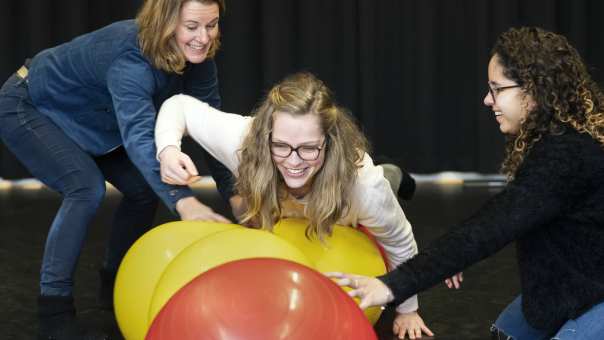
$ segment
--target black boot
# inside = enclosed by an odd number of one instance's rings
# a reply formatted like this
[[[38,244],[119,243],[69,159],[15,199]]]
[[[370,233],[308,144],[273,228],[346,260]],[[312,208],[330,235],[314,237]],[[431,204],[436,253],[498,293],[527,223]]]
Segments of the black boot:
[[[115,280],[116,276],[116,272],[108,270],[105,268],[101,268],[99,271],[100,281],[100,285],[98,295],[98,303],[100,309],[109,311],[113,311],[113,300]]]
[[[403,199],[404,200],[411,200],[415,192],[416,188],[416,183],[409,173],[401,169],[402,171],[402,177],[401,184],[397,193],[399,197]]]
[[[56,296],[38,296],[38,315],[39,323],[38,340],[109,340],[108,336],[103,334],[85,330],[79,323],[75,315],[75,309],[72,297]]]

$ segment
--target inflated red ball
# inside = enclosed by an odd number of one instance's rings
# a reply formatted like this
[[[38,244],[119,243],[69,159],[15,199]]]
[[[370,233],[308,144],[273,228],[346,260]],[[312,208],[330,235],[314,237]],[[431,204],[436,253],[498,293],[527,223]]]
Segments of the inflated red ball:
[[[146,337],[147,340],[185,340],[194,339],[247,340],[256,339],[260,340],[283,339],[293,340],[324,339],[377,339],[373,328],[355,302],[331,280],[315,270],[287,260],[267,258],[255,258],[235,261],[221,265],[201,274],[178,291],[162,309],[153,322]]]

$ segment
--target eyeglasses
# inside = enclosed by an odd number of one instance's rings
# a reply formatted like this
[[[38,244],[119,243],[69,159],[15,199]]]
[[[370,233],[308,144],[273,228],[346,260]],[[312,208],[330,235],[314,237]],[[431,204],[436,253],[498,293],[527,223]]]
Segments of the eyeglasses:
[[[286,143],[270,141],[270,150],[272,155],[279,157],[286,158],[290,156],[295,151],[299,158],[306,161],[312,161],[318,159],[321,151],[324,147],[326,143],[325,139],[320,146],[314,146],[302,145],[294,148],[290,145]]]
[[[497,87],[493,88],[489,83],[488,85],[488,89],[491,96],[495,105],[496,101],[496,96],[498,95],[505,90],[508,89],[514,88],[521,87],[521,85],[517,84],[506,86]]]

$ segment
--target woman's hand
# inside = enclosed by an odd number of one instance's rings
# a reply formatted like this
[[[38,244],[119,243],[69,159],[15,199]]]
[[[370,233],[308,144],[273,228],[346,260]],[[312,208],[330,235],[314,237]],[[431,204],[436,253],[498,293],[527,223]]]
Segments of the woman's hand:
[[[199,180],[200,177],[196,168],[189,156],[182,152],[175,146],[169,146],[164,148],[159,155],[161,179],[165,183],[173,185],[187,185]]]
[[[426,326],[423,320],[415,310],[414,312],[404,313],[398,313],[394,320],[393,326],[393,330],[394,334],[398,336],[399,339],[404,339],[407,333],[410,339],[417,339],[422,337],[422,332],[429,336],[434,336],[433,332]]]
[[[451,277],[451,278],[446,279],[445,282],[448,288],[452,288],[459,289],[463,280],[463,272],[459,272]]]
[[[229,199],[229,203],[231,207],[233,215],[240,224],[243,217],[247,210],[247,205],[244,200],[240,195],[234,195],[230,198]]]
[[[209,207],[203,204],[194,197],[186,197],[177,201],[176,205],[176,209],[180,216],[182,220],[194,220],[211,221],[223,223],[232,223],[231,221],[221,215],[216,213]]]
[[[381,306],[391,302],[394,298],[390,289],[381,281],[375,278],[360,275],[340,273],[338,272],[330,272],[324,274],[328,276],[328,277],[337,279],[336,282],[338,285],[352,288],[352,290],[348,292],[348,295],[352,297],[357,297],[361,300],[358,306],[363,309],[373,306]]]

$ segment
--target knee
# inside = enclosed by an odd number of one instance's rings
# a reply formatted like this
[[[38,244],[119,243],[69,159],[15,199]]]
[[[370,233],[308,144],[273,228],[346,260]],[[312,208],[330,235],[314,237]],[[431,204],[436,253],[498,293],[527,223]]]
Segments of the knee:
[[[66,176],[63,180],[64,184],[64,189],[62,193],[65,199],[69,200],[87,202],[94,206],[100,205],[105,195],[106,189],[104,177],[99,174],[91,173],[80,171],[76,171]]]

